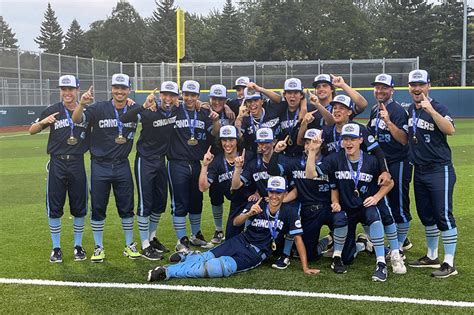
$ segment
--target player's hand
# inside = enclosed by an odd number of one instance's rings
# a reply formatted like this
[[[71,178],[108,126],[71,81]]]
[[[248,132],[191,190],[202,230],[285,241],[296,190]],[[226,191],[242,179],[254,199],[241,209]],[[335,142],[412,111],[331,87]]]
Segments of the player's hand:
[[[346,84],[342,76],[336,76],[332,74],[330,74],[332,80],[332,84],[336,87],[339,88],[343,88]]]
[[[228,119],[233,121],[234,119],[235,121],[235,114],[232,110],[228,105],[224,105],[224,111],[225,115]]]
[[[39,122],[40,125],[43,126],[49,125],[55,123],[57,121],[56,117],[59,113],[60,112],[56,112],[48,116]]]
[[[249,216],[253,216],[258,214],[262,212],[263,211],[260,206],[261,200],[262,202],[262,197],[260,197],[256,203],[252,205],[249,212],[248,211]]]
[[[93,86],[90,86],[88,90],[84,93],[82,95],[80,100],[79,105],[83,106],[88,105],[92,103],[94,99],[93,92]]]
[[[314,121],[315,119],[315,117],[313,115],[315,111],[310,112],[306,113],[302,121],[302,123],[307,125]]]
[[[284,140],[278,141],[274,148],[275,152],[278,153],[283,152],[287,147],[287,142],[289,138],[289,135],[287,135]]]
[[[157,90],[156,87],[147,97],[143,105],[144,108],[147,109],[151,108],[153,106],[157,107],[156,106],[156,99],[155,94]],[[127,100],[128,102],[128,99]]]
[[[340,212],[342,209],[340,204],[335,202],[331,204],[332,211],[333,213]]]
[[[212,145],[210,145],[208,149],[203,158],[203,166],[207,166],[206,167],[213,161],[214,157],[215,156],[211,153],[211,149]]]
[[[250,202],[254,201],[253,202],[257,201],[260,197],[259,193],[257,192],[255,192],[255,193],[251,195],[248,197],[248,201]]]
[[[384,121],[386,125],[390,122],[390,117],[388,112],[384,104],[385,103],[380,103],[379,114],[380,118]]]
[[[321,106],[319,99],[319,98],[308,89],[307,88],[308,97],[309,95],[309,100],[311,104],[318,107]]]
[[[388,186],[390,184],[391,180],[391,174],[389,172],[385,171],[381,173],[378,178],[378,185],[381,186]]]
[[[423,99],[420,103],[421,108],[430,114],[432,113],[433,109],[431,102],[429,100],[425,94],[423,92]]]
[[[365,199],[363,203],[364,207],[368,207],[377,205],[378,201],[375,197],[371,196]]]
[[[210,110],[211,110],[211,107],[209,103],[208,102],[204,102],[198,101],[199,105],[199,107],[198,111],[202,108],[204,108]],[[197,107],[196,108],[197,110]]]
[[[310,151],[315,152],[319,151],[322,143],[321,135],[319,134],[312,138],[309,144],[308,149]]]
[[[305,274],[312,275],[319,274],[320,272],[320,270],[319,269],[315,269],[307,268],[303,270]]]
[[[238,118],[242,119],[243,117],[248,116],[249,116],[249,111],[246,105],[245,106],[245,102],[241,102],[243,103],[239,106],[239,113]]]
[[[244,164],[245,158],[245,147],[242,152],[242,155],[236,157],[235,160],[235,168],[242,169]]]
[[[134,105],[135,103],[135,101],[133,99],[129,98],[127,98],[126,101],[126,106],[130,106],[129,107]]]
[[[254,82],[250,82],[248,83],[247,84],[247,88],[253,90],[258,91],[256,92],[261,92],[261,87]]]
[[[219,114],[216,112],[212,110],[210,110],[210,113],[208,117],[214,122],[219,120]]]

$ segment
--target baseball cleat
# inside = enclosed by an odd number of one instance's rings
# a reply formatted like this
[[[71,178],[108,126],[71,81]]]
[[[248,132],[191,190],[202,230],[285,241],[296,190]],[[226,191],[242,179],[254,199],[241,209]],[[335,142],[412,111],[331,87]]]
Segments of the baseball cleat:
[[[75,246],[73,253],[75,262],[76,261],[82,261],[87,259],[86,253],[82,246]]]
[[[147,278],[147,281],[151,282],[156,281],[165,280],[166,278],[166,267],[162,266],[160,266],[153,269],[149,270]]]
[[[201,231],[200,231],[195,235],[191,235],[190,239],[190,243],[194,246],[199,246],[202,248],[208,249],[213,247],[213,244],[206,241]]]
[[[186,235],[179,240],[178,241],[176,246],[175,249],[178,252],[186,252],[190,250],[189,246],[190,246],[189,238]]]
[[[440,263],[438,258],[432,259],[431,259],[425,255],[417,260],[409,262],[408,264],[410,267],[421,268],[440,268]]]
[[[130,259],[136,259],[140,257],[141,257],[141,255],[137,249],[137,246],[136,241],[128,246],[125,247],[123,252],[124,256],[128,257]]]
[[[211,243],[215,244],[219,244],[223,242],[225,240],[224,233],[223,231],[218,231],[216,230],[212,239],[211,238]]]
[[[54,248],[51,253],[50,260],[51,263],[62,263],[62,252],[60,248]]]
[[[161,253],[167,253],[171,251],[164,245],[155,237],[150,241],[150,245],[157,251]]]
[[[339,274],[343,274],[347,272],[347,266],[344,265],[342,260],[340,256],[334,256],[331,264],[331,268],[335,273]]]
[[[105,251],[103,247],[97,246],[96,246],[94,250],[93,254],[91,257],[91,262],[100,263],[105,259]]]
[[[387,266],[386,264],[382,262],[378,262],[376,268],[376,269],[372,276],[372,280],[376,282],[385,282],[387,279],[388,272],[387,271]]]
[[[373,253],[374,251],[373,243],[370,240],[368,236],[362,233],[358,234],[358,235],[355,243],[360,243],[364,244],[365,248],[365,251],[369,253]]]
[[[438,270],[432,272],[431,276],[437,278],[446,278],[450,276],[453,276],[458,274],[457,270],[452,266],[445,262],[443,262]]]
[[[272,268],[282,270],[286,269],[290,264],[290,260],[288,256],[284,255],[282,255],[276,260],[274,264],[272,264]]]
[[[163,255],[156,250],[150,245],[151,246],[149,246],[141,251],[141,256],[145,258],[145,259],[152,260],[154,261],[163,259]]]

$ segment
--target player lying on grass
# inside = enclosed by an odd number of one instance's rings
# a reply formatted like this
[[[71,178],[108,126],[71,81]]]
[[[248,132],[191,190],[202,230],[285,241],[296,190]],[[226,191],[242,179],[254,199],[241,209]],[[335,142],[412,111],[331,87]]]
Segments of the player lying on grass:
[[[179,262],[174,265],[156,267],[148,272],[147,281],[155,281],[173,278],[206,278],[227,277],[235,273],[252,269],[260,265],[271,253],[276,247],[276,241],[279,235],[289,234],[294,236],[296,245],[304,272],[308,274],[319,274],[319,269],[310,269],[307,264],[306,251],[301,237],[302,231],[298,212],[288,204],[283,204],[283,200],[287,193],[286,182],[283,177],[276,176],[270,178],[267,185],[268,195],[268,202],[260,198],[258,202],[248,205],[244,211],[234,219],[234,224],[239,226],[245,223],[246,227],[243,232],[218,246],[204,253],[192,252],[177,252],[170,256],[170,262]]]

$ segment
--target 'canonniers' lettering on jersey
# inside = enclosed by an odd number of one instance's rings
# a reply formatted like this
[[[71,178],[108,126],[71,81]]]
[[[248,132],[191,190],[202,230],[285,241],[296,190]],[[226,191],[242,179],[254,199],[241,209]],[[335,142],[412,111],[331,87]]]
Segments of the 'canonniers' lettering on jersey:
[[[411,104],[408,111],[410,119],[408,120],[409,134],[409,150],[410,160],[413,164],[418,165],[440,164],[445,165],[452,162],[451,150],[447,141],[447,136],[440,130],[431,116],[426,111],[416,108],[415,104]],[[447,107],[431,99],[431,103],[434,109],[443,117],[449,121],[455,126]],[[413,111],[415,111],[417,121],[416,128],[416,133],[414,133],[413,122]],[[415,143],[412,136],[416,136],[417,141]]]
[[[341,135],[340,134],[335,127],[335,125],[325,125],[322,130],[322,136],[323,140],[327,147],[327,152],[321,152],[326,155],[339,151],[343,151]],[[369,152],[376,148],[379,145],[377,141],[375,141],[374,137],[369,134],[367,128],[363,125],[356,122],[350,121],[347,123],[354,123],[359,125],[362,133],[363,140],[364,140],[361,146],[361,149],[366,152]]]
[[[350,209],[354,209],[363,206],[363,202],[367,197],[372,196],[378,192],[379,188],[377,183],[377,179],[380,174],[380,167],[377,158],[362,151],[363,157],[363,164],[360,173],[360,178],[357,187],[360,195],[358,198],[354,192],[356,188],[350,172],[353,172],[354,178],[356,174],[358,163],[351,163],[352,170],[349,170],[344,150],[339,152],[340,153],[331,154],[324,158],[321,162],[317,163],[317,169],[319,174],[325,174],[329,175],[330,181],[335,183],[339,192],[341,206],[346,212]]]
[[[278,136],[278,140],[283,140],[286,136],[290,136],[291,141],[287,142],[287,147],[284,152],[285,155],[290,156],[299,156],[303,151],[303,147],[297,145],[297,141],[298,131],[300,127],[299,116],[299,111],[298,109],[292,112],[288,110],[288,105],[287,101],[283,101],[279,105],[285,107],[285,110],[281,113],[279,118],[280,122],[280,130]]]
[[[91,146],[90,150],[93,157],[111,159],[123,159],[127,158],[132,148],[133,140],[137,125],[137,119],[127,123],[123,124],[122,136],[128,140],[123,144],[116,144],[115,139],[119,134],[119,130],[113,103],[110,101],[103,101],[92,104],[84,109],[84,120],[90,124],[92,128]],[[128,107],[127,110],[132,109],[140,105],[135,104]],[[124,112],[124,109],[117,109],[119,116]]]
[[[60,113],[54,117],[58,120],[53,124],[49,125],[50,131],[48,139],[47,152],[48,154],[59,155],[68,155],[66,154],[75,155],[84,154],[89,149],[90,141],[90,129],[87,122],[82,122],[78,124],[74,124],[73,135],[79,142],[75,145],[68,145],[67,140],[71,135],[71,131],[70,124],[65,111],[66,110],[62,102],[59,102],[44,109],[37,120],[37,122],[57,112]],[[73,112],[68,110],[70,118]],[[42,127],[46,128],[47,126]]]
[[[244,164],[243,170],[241,174],[241,180],[247,185],[255,184],[259,193],[263,197],[267,197],[268,193],[266,189],[268,180],[270,177],[267,170],[267,163],[263,162],[263,161],[260,155],[260,164],[258,158],[256,158]],[[281,171],[280,174],[272,174],[275,175],[283,176],[283,171]]]
[[[266,210],[267,204],[264,200],[259,204],[263,211],[260,213],[251,217],[247,220],[244,235],[248,242],[253,245],[264,251],[267,255],[271,253],[271,249],[272,237],[269,228],[269,224],[274,224],[275,216],[267,217]],[[278,233],[277,240],[279,240],[286,235],[290,235],[292,236],[302,234],[303,232],[299,215],[299,209],[295,208],[293,204],[282,204],[278,214],[278,219],[276,227]],[[249,203],[242,213],[248,212],[253,203]]]

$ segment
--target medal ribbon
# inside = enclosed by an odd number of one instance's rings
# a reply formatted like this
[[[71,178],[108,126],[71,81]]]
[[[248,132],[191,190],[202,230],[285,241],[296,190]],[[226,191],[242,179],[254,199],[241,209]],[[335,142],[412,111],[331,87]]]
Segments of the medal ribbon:
[[[357,167],[357,172],[355,178],[354,178],[352,166],[350,161],[346,153],[346,159],[350,174],[355,186],[356,191],[358,188],[358,183],[360,178],[360,174],[363,162],[363,153],[360,149],[360,156],[359,161]]]
[[[292,121],[290,125],[290,130],[288,134],[290,137],[291,139],[292,132],[295,126],[296,126],[296,122],[298,118],[300,109],[298,108]],[[286,113],[287,121],[290,121],[289,116],[289,110],[287,109]]]
[[[278,225],[279,209],[275,215],[275,219],[272,223],[270,220],[270,211],[268,203],[266,207],[266,212],[268,223],[268,228],[271,234],[273,242],[274,241],[275,241],[278,236],[278,232],[277,227]]]
[[[70,133],[70,137],[73,137],[73,134],[74,124],[71,118],[68,110],[64,104],[63,102],[63,106],[66,114],[67,120],[68,120],[71,131]]]
[[[336,144],[336,152],[340,152],[339,151],[341,147],[341,139],[337,140],[336,127],[336,125],[334,125],[333,130],[333,139]]]
[[[197,118],[197,112],[195,108],[194,110],[194,117],[193,122],[191,125],[191,120],[189,117],[189,115],[184,105],[182,107],[185,114],[186,118],[187,119],[191,136],[191,139],[194,139],[196,122]]]
[[[262,125],[265,114],[265,109],[262,108],[262,114],[259,120],[258,125],[258,129],[260,129]],[[248,114],[250,115],[250,119],[253,131],[255,135],[257,130],[255,127],[254,118],[252,115],[253,114]]]
[[[119,134],[119,136],[123,136],[123,126],[124,126],[122,122],[120,121],[118,112],[115,106],[115,104],[113,100],[112,99],[112,104],[114,109],[117,122]],[[125,114],[127,112],[128,106],[126,105],[123,110],[123,114]]]
[[[416,109],[413,109],[412,112],[412,123],[413,133],[413,137],[416,137],[417,121],[418,123],[419,117],[416,116]]]

